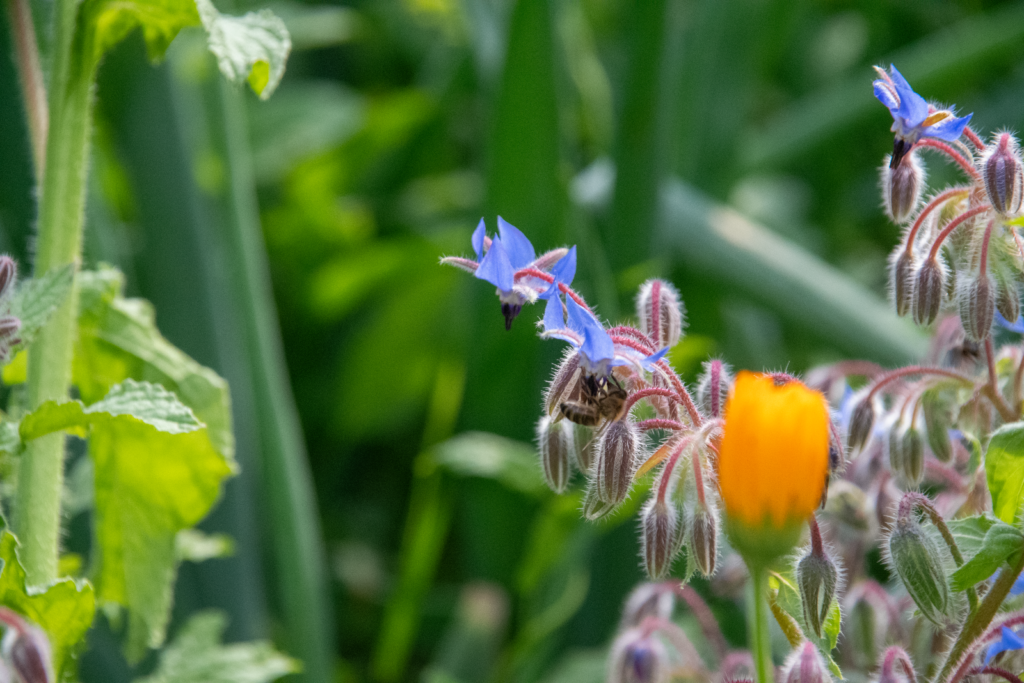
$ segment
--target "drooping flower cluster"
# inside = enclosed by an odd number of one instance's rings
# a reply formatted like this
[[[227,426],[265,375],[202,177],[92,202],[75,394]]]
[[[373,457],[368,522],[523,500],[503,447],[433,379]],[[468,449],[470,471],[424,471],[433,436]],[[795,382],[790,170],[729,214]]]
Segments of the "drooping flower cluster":
[[[936,671],[935,683],[960,683],[967,677],[989,675],[1020,683],[1000,662],[1024,649],[1024,611],[1000,614],[1006,607],[1022,609],[1024,545],[1019,499],[1006,500],[1006,488],[1019,485],[1019,459],[998,471],[991,446],[1002,436],[1017,459],[1024,456],[1024,352],[1018,285],[1024,272],[1024,245],[1019,236],[1024,165],[1014,136],[997,132],[987,145],[953,109],[926,102],[894,68],[879,70],[873,93],[893,115],[894,148],[882,168],[883,198],[891,219],[906,228],[892,259],[892,286],[897,312],[934,327],[931,349],[920,364],[888,370],[868,361],[843,361],[811,370],[802,381],[785,373],[734,372],[718,358],[706,361],[692,393],[669,363],[668,351],[682,338],[686,314],[673,285],[657,278],[641,285],[636,302],[637,325],[607,325],[571,286],[575,268],[575,249],[556,249],[538,258],[523,235],[499,218],[499,235],[488,240],[481,222],[472,240],[477,259],[443,259],[497,286],[507,325],[525,303],[545,300],[539,336],[569,344],[549,384],[537,430],[541,467],[551,489],[564,494],[578,472],[586,483],[581,509],[587,519],[598,519],[623,506],[632,490],[647,496],[639,507],[639,554],[652,583],[639,586],[628,603],[608,663],[608,683],[709,678],[708,664],[722,681],[772,678],[765,612],[775,619],[793,649],[775,680],[822,683],[841,677],[841,666],[888,683],[916,683],[912,650],[921,669]],[[697,572],[710,579],[709,590],[721,599],[736,599],[747,570],[753,583],[751,654],[725,645],[708,608],[686,583]],[[924,152],[942,154],[964,171],[967,180],[925,200]],[[692,646],[671,618],[677,599],[687,603],[715,651],[711,657],[691,657]],[[885,585],[864,557],[878,550],[893,579]],[[1006,329],[994,340],[993,322]],[[992,496],[1002,497],[995,517]]]

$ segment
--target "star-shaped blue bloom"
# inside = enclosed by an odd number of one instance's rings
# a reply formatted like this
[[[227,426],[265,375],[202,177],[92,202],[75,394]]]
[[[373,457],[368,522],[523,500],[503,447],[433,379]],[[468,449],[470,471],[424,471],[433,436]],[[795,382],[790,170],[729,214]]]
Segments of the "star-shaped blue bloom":
[[[914,91],[897,69],[891,65],[888,74],[880,68],[875,67],[881,78],[873,82],[874,95],[889,109],[894,121],[891,129],[896,135],[890,168],[895,168],[916,143],[923,137],[930,137],[949,142],[953,142],[959,138],[972,116],[956,117],[952,111],[944,109],[932,112],[926,100]]]
[[[1024,334],[1024,317],[1020,317],[1015,321],[1011,323],[997,310],[995,313],[995,319],[998,325],[1012,332],[1020,334]]]
[[[568,319],[563,316],[561,297],[552,296],[547,303],[543,320],[544,331],[542,336],[558,338],[568,342],[579,351],[584,369],[593,375],[607,376],[613,366],[633,364],[647,370],[669,351],[666,347],[647,357],[630,350],[617,348],[611,337],[594,315],[575,302],[572,297],[566,297],[565,302]]]
[[[510,329],[512,322],[525,304],[534,302],[538,297],[548,299],[559,291],[559,284],[570,285],[574,277],[576,268],[576,247],[555,249],[538,257],[531,242],[522,232],[499,216],[498,221],[498,235],[488,241],[485,222],[482,217],[470,240],[476,256],[476,261],[459,257],[445,257],[440,261],[472,273],[477,278],[487,281],[496,287],[505,320],[506,330]],[[551,283],[534,275],[522,274],[517,278],[516,273],[526,268],[531,268],[542,272],[549,271],[554,279]]]
[[[992,643],[987,649],[984,660],[986,665],[997,655],[1006,651],[1012,651],[1024,649],[1024,640],[1009,628],[1003,626],[1001,630],[1001,634],[1000,638]]]

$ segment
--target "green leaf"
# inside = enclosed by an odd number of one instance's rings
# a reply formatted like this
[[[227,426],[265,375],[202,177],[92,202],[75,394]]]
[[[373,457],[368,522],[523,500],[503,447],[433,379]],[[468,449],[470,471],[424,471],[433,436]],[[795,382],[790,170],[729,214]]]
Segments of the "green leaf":
[[[99,550],[95,580],[99,599],[128,607],[130,614],[127,652],[130,659],[140,659],[147,647],[159,647],[164,640],[177,564],[176,537],[181,530],[192,527],[206,515],[220,495],[222,481],[235,472],[234,464],[215,451],[204,430],[174,434],[161,432],[152,426],[128,416],[94,422],[89,440],[89,451],[95,466],[95,545]]]
[[[277,652],[270,643],[262,641],[227,645],[220,644],[227,618],[220,612],[208,611],[194,615],[161,654],[157,669],[152,675],[136,680],[135,683],[192,683],[196,681],[207,683],[265,683],[302,670],[299,662]]]
[[[1001,520],[1009,524],[1016,523],[1024,493],[1024,423],[1016,422],[1002,427],[992,435],[985,458],[985,465],[987,480],[993,503],[993,513]]]
[[[963,591],[988,578],[1013,554],[1024,549],[1024,534],[1019,529],[1002,522],[998,522],[990,527],[985,535],[983,543],[978,552],[952,574],[951,588],[956,591]]]
[[[73,368],[73,380],[85,405],[104,399],[113,386],[129,378],[161,385],[191,409],[200,422],[206,425],[209,438],[216,450],[229,460],[233,460],[234,450],[228,384],[213,371],[200,365],[161,336],[155,325],[152,307],[145,299],[122,299],[123,277],[116,269],[106,267],[96,271],[85,271],[79,274],[80,298],[79,335],[76,346]]]
[[[184,529],[176,534],[175,545],[175,553],[178,560],[183,561],[201,562],[210,559],[228,557],[234,554],[235,549],[234,540],[226,534],[207,534],[194,529]]]
[[[121,384],[114,386],[103,400],[86,407],[81,401],[70,401],[59,404],[52,401],[48,401],[22,419],[19,430],[22,441],[34,439],[59,430],[77,430],[83,437],[85,428],[102,420],[121,417],[127,417],[149,425],[164,433],[179,434],[194,431],[203,427],[189,408],[178,401],[177,397],[159,385],[127,379]]]
[[[823,631],[826,639],[829,645],[829,650],[835,649],[837,645],[838,639],[841,629],[841,623],[842,617],[838,601],[833,599],[824,623]]]
[[[241,17],[236,17],[220,14],[210,0],[195,0],[202,23],[208,34],[208,47],[216,57],[221,71],[231,82],[247,81],[254,92],[262,99],[268,99],[280,82],[285,70],[286,61],[291,48],[291,40],[284,22],[269,10],[248,13]]]
[[[63,419],[84,420],[89,423],[89,451],[94,463],[96,547],[102,549],[95,565],[97,594],[105,604],[127,606],[129,613],[128,657],[135,659],[163,642],[177,562],[176,539],[179,531],[192,527],[205,516],[219,496],[223,479],[235,472],[228,391],[225,381],[167,342],[156,329],[151,304],[142,300],[121,298],[123,278],[115,269],[103,268],[98,271],[81,273],[79,330],[73,365],[73,379],[85,406],[79,419],[73,402],[54,407]],[[157,384],[177,396],[178,404],[143,382]],[[100,418],[85,411],[98,411],[107,416]],[[193,419],[207,426],[196,430]],[[191,408],[192,417],[179,404]]]
[[[38,332],[70,292],[74,275],[73,268],[70,264],[62,268],[49,271],[42,278],[31,278],[20,283],[11,301],[11,314],[21,319],[21,326],[18,335],[21,342],[12,349],[18,350],[27,346],[32,342]]]
[[[455,437],[437,446],[433,452],[433,463],[459,475],[494,479],[513,490],[536,496],[544,495],[548,490],[543,480],[537,460],[536,449],[532,446],[488,433],[470,432]]]
[[[85,44],[91,45],[91,52],[81,57],[98,60],[109,50],[140,26],[146,43],[149,58],[155,62],[162,58],[167,48],[182,28],[200,24],[199,17],[194,0],[85,0],[82,11],[90,35]]]
[[[95,609],[95,598],[93,587],[86,581],[67,578],[55,582],[42,591],[27,588],[24,570],[17,556],[18,541],[10,532],[3,530],[0,535],[0,603],[21,614],[44,630],[50,641],[56,680],[63,680],[62,672],[70,670],[74,665],[74,659],[93,620]]]

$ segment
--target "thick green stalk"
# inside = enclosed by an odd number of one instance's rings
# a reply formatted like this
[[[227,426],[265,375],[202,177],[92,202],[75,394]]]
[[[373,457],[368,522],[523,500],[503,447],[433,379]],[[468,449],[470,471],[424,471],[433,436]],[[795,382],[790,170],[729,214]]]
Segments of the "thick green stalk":
[[[75,39],[77,4],[74,0],[58,0],[55,10],[54,58],[49,103],[51,124],[47,142],[45,171],[43,176],[35,266],[36,277],[79,260],[81,248],[86,176],[92,113],[91,90],[97,62],[78,53],[81,47]],[[38,585],[56,578],[59,547],[60,499],[63,483],[64,437],[56,434],[31,442],[21,462],[18,480],[16,527],[23,547],[21,556],[30,584]],[[28,356],[28,401],[32,408],[48,400],[64,400],[68,396],[77,304],[76,285],[68,297],[40,332]]]
[[[755,683],[773,683],[774,679],[767,605],[767,571],[761,567],[750,567],[752,581],[750,637],[750,643],[755,665]]]

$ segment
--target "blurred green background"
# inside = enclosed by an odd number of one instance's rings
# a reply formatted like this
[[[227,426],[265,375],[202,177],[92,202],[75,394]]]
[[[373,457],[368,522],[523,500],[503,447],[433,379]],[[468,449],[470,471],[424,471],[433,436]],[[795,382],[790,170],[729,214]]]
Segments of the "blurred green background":
[[[540,251],[572,243],[579,247],[578,290],[609,320],[629,319],[637,285],[656,274],[677,283],[688,308],[689,330],[670,358],[690,381],[710,354],[741,367],[802,369],[852,355],[891,364],[915,358],[925,341],[885,304],[886,258],[898,236],[881,211],[876,169],[891,146],[890,115],[871,95],[872,65],[894,63],[923,96],[957,105],[983,133],[1024,123],[1024,3],[850,0],[368,0],[349,4],[270,3],[292,31],[293,50],[282,86],[267,103],[221,83],[200,35],[181,34],[162,65],[148,65],[139,35],[121,45],[102,65],[86,230],[86,263],[112,262],[126,272],[129,293],[153,300],[165,336],[231,381],[242,474],[204,527],[236,536],[236,556],[183,568],[176,600],[177,618],[205,605],[230,613],[229,640],[272,636],[287,652],[305,658],[308,681],[598,681],[624,596],[641,577],[633,515],[639,496],[608,524],[580,522],[577,496],[554,497],[545,490],[530,443],[543,389],[562,346],[535,336],[539,307],[528,308],[507,334],[491,286],[436,263],[441,255],[471,255],[469,235],[482,215],[493,232],[498,213],[524,231]],[[0,246],[27,263],[35,214],[31,160],[13,62],[0,59]],[[82,667],[85,681],[129,680],[128,669],[99,627]],[[730,640],[742,643],[745,628],[735,603],[718,598],[712,604]],[[935,187],[955,176],[933,156],[926,161]],[[86,513],[70,520],[69,548],[88,528]],[[219,9],[238,13],[264,4],[238,0]],[[0,33],[4,55],[12,53],[7,26]]]

